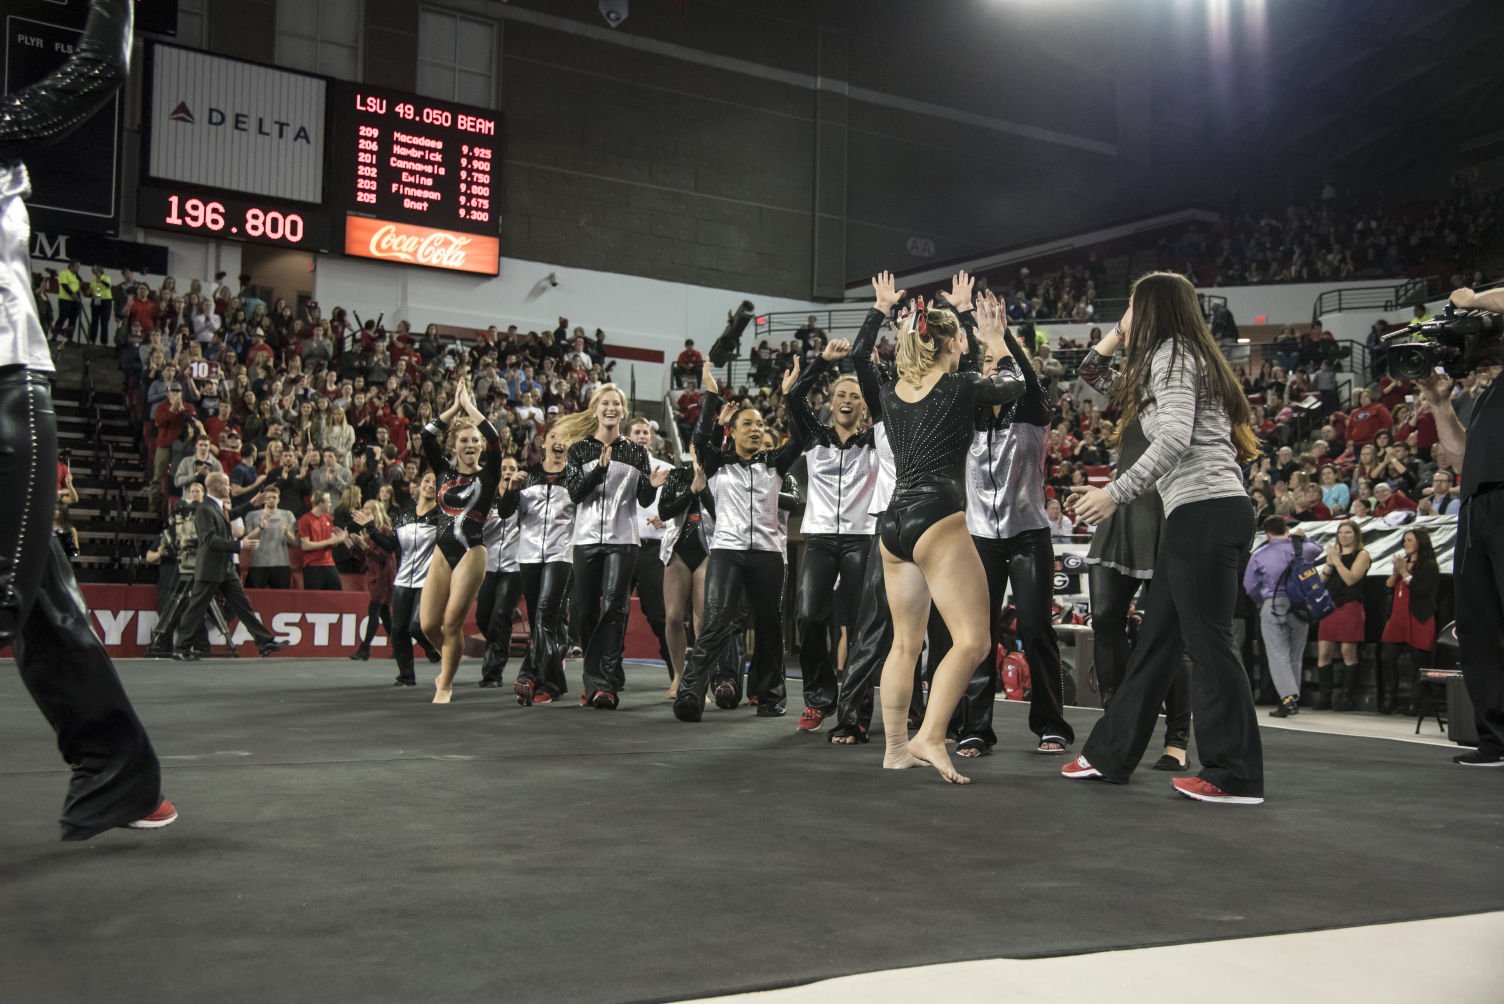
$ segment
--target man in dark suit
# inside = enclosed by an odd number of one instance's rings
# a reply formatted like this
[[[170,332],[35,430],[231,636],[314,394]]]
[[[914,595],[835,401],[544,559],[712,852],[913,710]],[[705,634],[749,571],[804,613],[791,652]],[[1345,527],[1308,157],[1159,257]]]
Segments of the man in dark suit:
[[[206,497],[194,513],[193,519],[199,542],[194,583],[186,608],[176,634],[174,658],[183,661],[196,661],[201,655],[190,646],[193,635],[201,627],[209,606],[217,596],[223,595],[231,614],[243,624],[251,634],[263,657],[284,646],[259,620],[243,588],[232,558],[235,553],[254,550],[259,541],[258,530],[242,540],[235,540],[230,521],[242,514],[230,510],[228,476],[216,471],[205,478]],[[244,505],[246,511],[254,504],[254,497]]]

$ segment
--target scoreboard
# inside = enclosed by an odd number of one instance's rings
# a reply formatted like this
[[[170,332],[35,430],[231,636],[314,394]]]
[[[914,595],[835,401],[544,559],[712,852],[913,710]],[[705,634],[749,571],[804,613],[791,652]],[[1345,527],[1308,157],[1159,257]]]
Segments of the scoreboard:
[[[138,195],[138,223],[148,228],[315,251],[341,250],[349,256],[493,276],[500,268],[500,116],[492,111],[157,44],[148,75],[142,179]]]
[[[500,271],[497,214],[498,115],[486,110],[348,83],[336,83],[332,88],[334,106],[330,131],[337,204],[342,205],[345,254],[493,275]]]

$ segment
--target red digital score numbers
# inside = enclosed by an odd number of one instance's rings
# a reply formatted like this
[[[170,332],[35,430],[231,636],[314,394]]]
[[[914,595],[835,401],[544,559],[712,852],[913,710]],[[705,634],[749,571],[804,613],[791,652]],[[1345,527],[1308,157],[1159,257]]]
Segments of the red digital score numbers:
[[[297,214],[247,207],[239,224],[227,220],[225,205],[217,200],[206,201],[196,197],[183,198],[176,194],[167,196],[168,209],[163,222],[173,226],[186,226],[192,229],[204,229],[217,232],[228,230],[231,235],[243,233],[249,238],[263,238],[270,241],[286,240],[290,244],[300,244],[304,238],[305,226],[303,218]]]
[[[348,124],[354,128],[355,162],[352,210],[378,217],[486,234],[494,232],[495,210],[493,188],[495,148],[487,139],[497,134],[496,116],[376,93],[363,88],[351,90],[346,108],[354,113]]]

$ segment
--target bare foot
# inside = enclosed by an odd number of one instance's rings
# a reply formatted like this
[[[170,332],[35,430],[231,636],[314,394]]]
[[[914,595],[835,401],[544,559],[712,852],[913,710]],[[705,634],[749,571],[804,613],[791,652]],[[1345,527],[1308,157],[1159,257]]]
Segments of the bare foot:
[[[832,735],[827,738],[830,743],[840,745],[854,745],[858,743],[858,738],[853,735]]]
[[[961,746],[956,750],[956,755],[967,758],[978,758],[985,755],[989,752],[985,746],[978,743],[974,743]]]
[[[897,752],[891,751],[885,752],[882,768],[886,770],[900,770],[925,765],[925,762],[915,757],[905,749]]]
[[[452,698],[452,688],[443,686],[442,677],[435,677],[435,695],[432,701],[435,704],[447,704],[451,702]]]
[[[970,779],[958,773],[950,761],[949,753],[944,744],[928,744],[916,737],[910,739],[908,745],[908,756],[914,761],[932,766],[947,782],[957,784],[970,784]]]
[[[676,699],[678,695],[678,691],[676,687],[671,687],[665,692],[664,699],[671,701]]]

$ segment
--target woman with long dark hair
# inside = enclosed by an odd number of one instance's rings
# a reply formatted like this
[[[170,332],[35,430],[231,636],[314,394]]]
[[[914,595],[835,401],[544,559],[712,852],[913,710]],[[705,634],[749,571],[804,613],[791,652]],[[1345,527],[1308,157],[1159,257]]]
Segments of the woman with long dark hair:
[[[1354,696],[1359,675],[1358,646],[1364,642],[1366,633],[1366,616],[1361,585],[1371,565],[1371,557],[1362,545],[1361,529],[1354,520],[1344,520],[1338,527],[1335,541],[1328,544],[1320,571],[1335,607],[1318,625],[1317,671],[1320,694],[1317,709],[1329,708],[1340,711],[1352,711],[1356,707]],[[1333,658],[1340,649],[1343,665],[1341,677],[1333,694]]]
[[[420,601],[420,618],[424,633],[429,639],[441,638],[442,663],[432,703],[447,704],[452,700],[452,684],[463,654],[463,623],[484,579],[486,559],[482,527],[494,504],[500,479],[501,456],[497,431],[475,405],[468,383],[459,382],[453,403],[447,411],[422,429],[422,453],[438,481],[437,502],[444,515]],[[452,462],[445,456],[445,439],[454,453]]]
[[[427,471],[418,479],[415,508],[400,510],[392,520],[397,562],[391,605],[393,626],[391,634],[394,658],[399,668],[393,686],[416,686],[413,643],[418,640],[431,664],[441,661],[440,653],[423,633],[418,623],[417,612],[422,591],[427,578],[443,514],[437,504],[437,482],[433,471]]]
[[[1398,707],[1398,658],[1408,652],[1412,665],[1410,700],[1414,702],[1416,693],[1415,672],[1420,668],[1422,655],[1430,655],[1435,649],[1437,596],[1440,578],[1439,567],[1429,533],[1425,529],[1413,528],[1406,531],[1402,539],[1402,551],[1392,558],[1392,570],[1386,584],[1393,592],[1392,608],[1381,638],[1379,669],[1380,675],[1377,709],[1380,714],[1392,715]]]
[[[356,661],[368,661],[378,624],[384,628],[390,640],[396,638],[391,606],[397,565],[397,542],[392,532],[392,524],[382,503],[373,499],[349,512],[350,523],[356,528],[349,538],[349,544],[359,555],[369,599],[365,631],[358,649],[348,657]]]
[[[762,414],[755,408],[723,403],[711,364],[706,362],[702,375],[705,400],[692,443],[717,517],[706,570],[704,628],[688,656],[672,711],[683,722],[700,722],[712,682],[715,705],[729,711],[742,701],[740,667],[726,658],[743,626],[741,612],[744,598],[757,644],[747,685],[761,718],[785,715],[786,686],[784,676],[781,608],[787,539],[785,518],[780,506],[788,471],[805,448],[798,426],[784,446],[771,450]],[[797,361],[782,385],[787,396],[799,369]],[[729,428],[731,451],[722,451],[722,432]]]
[[[986,576],[966,523],[965,463],[978,406],[1007,404],[1022,396],[1026,387],[1003,343],[1005,312],[991,295],[977,306],[979,333],[985,351],[1002,362],[994,375],[957,371],[968,345],[954,311],[928,308],[920,300],[900,328],[897,358],[898,380],[882,388],[882,413],[895,458],[895,488],[889,506],[877,526],[894,638],[880,677],[886,770],[930,765],[949,783],[970,783],[953,767],[945,744],[947,728],[974,670],[989,648],[987,599],[976,587]],[[908,736],[907,721],[913,686],[913,669],[923,643],[932,600],[951,637],[951,647],[934,671],[923,721],[914,738]],[[868,321],[884,316],[901,298],[890,272],[873,278],[875,300]]]
[[[1128,617],[1136,594],[1147,603],[1164,522],[1164,512],[1158,491],[1151,487],[1107,518],[1094,530],[1085,560],[1089,566],[1088,587],[1095,648],[1095,669],[1102,706],[1109,707],[1129,662]],[[1191,714],[1190,667],[1182,660],[1166,693],[1164,751],[1154,769],[1180,770],[1186,763]],[[1092,346],[1078,369],[1078,378],[1111,399],[1121,374],[1110,364],[1122,340],[1115,330]],[[1149,445],[1138,417],[1119,424],[1120,436],[1115,445],[1119,453],[1118,470],[1133,468]]]
[[[1245,396],[1207,327],[1192,284],[1177,273],[1150,273],[1135,283],[1128,310],[1116,329],[1126,343],[1126,360],[1113,397],[1125,423],[1138,419],[1149,442],[1143,454],[1108,487],[1076,492],[1072,501],[1076,516],[1095,526],[1151,488],[1157,488],[1167,513],[1162,546],[1154,569],[1163,586],[1146,615],[1136,646],[1116,695],[1076,758],[1061,769],[1065,777],[1127,783],[1149,743],[1164,698],[1187,651],[1192,652],[1201,681],[1191,694],[1201,768],[1199,776],[1173,779],[1174,790],[1191,799],[1252,805],[1263,801],[1262,753],[1251,694],[1232,633],[1241,562],[1248,555],[1253,531],[1252,512],[1239,465],[1260,455]]]
[[[575,508],[573,566],[575,583],[574,612],[579,618],[579,637],[584,653],[584,687],[580,703],[601,710],[615,710],[624,684],[623,655],[631,585],[639,548],[638,507],[650,505],[668,475],[667,469],[651,471],[647,449],[624,436],[627,405],[624,393],[614,383],[598,386],[586,410],[557,421],[553,430],[568,447],[565,483]]]
[[[658,516],[665,525],[659,553],[664,565],[665,630],[670,661],[671,680],[664,698],[676,700],[688,652],[688,634],[685,624],[691,624],[696,637],[703,629],[705,586],[710,544],[714,533],[713,505],[708,492],[708,481],[697,461],[690,466],[674,468],[664,485],[659,497]]]

